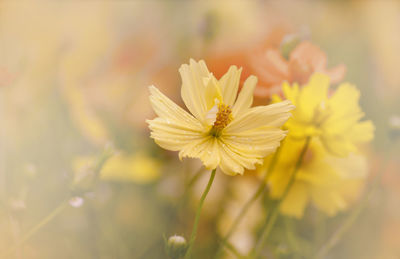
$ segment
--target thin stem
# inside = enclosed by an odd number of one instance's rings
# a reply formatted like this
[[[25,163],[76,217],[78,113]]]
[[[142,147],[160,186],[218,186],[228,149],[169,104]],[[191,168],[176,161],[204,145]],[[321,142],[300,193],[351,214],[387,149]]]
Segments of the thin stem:
[[[265,227],[262,233],[261,237],[257,243],[255,249],[251,254],[251,258],[257,258],[258,254],[260,253],[262,248],[263,248],[267,238],[278,217],[279,212],[278,205],[277,205],[273,207],[273,209],[272,213],[268,219]]]
[[[360,214],[366,205],[370,197],[372,192],[370,192],[359,205],[353,211],[345,220],[341,226],[337,229],[329,239],[319,250],[316,254],[314,258],[316,259],[320,258],[324,258],[325,255],[340,241],[342,237],[349,229],[353,224]]]
[[[208,193],[211,187],[215,177],[216,169],[214,169],[213,171],[212,169],[211,175],[205,190],[204,191],[200,199],[199,205],[197,209],[194,223],[190,239],[189,244],[189,246],[184,258],[187,259],[191,258],[191,253],[195,239],[196,239],[197,230],[201,212],[203,204]]]
[[[286,239],[290,249],[293,253],[293,259],[305,257],[307,257],[302,249],[302,247],[299,243],[297,239],[296,229],[294,227],[292,220],[288,218],[285,218],[284,222],[285,234]]]
[[[18,243],[17,243],[2,255],[1,258],[7,258],[11,255],[28,240],[35,234],[44,226],[57,216],[68,204],[67,200],[66,200],[57,207],[48,215],[32,228],[20,239]]]
[[[237,216],[233,222],[229,230],[222,240],[218,250],[217,251],[215,258],[217,259],[221,257],[222,255],[222,249],[227,243],[227,241],[235,231],[237,228],[239,224],[251,206],[261,195],[264,191],[267,184],[268,179],[275,167],[277,160],[281,147],[279,147],[273,156],[270,164],[268,168],[264,174],[263,178],[258,188],[255,192],[245,204],[242,208]]]
[[[205,168],[202,165],[188,181],[187,180],[185,186],[184,191],[177,205],[177,212],[176,216],[178,219],[178,221],[182,221],[186,217],[184,209],[185,209],[191,195],[192,188],[197,182]]]
[[[250,254],[250,258],[257,258],[265,244],[267,240],[268,236],[278,217],[279,213],[279,208],[281,204],[287,196],[291,188],[295,181],[297,173],[302,165],[303,159],[308,148],[311,138],[307,137],[304,145],[301,151],[299,158],[296,163],[288,183],[284,191],[282,196],[272,209],[270,216],[268,218],[262,233],[254,249]]]
[[[69,203],[68,202],[70,197],[68,197],[49,214],[44,218],[36,225],[31,229],[12,247],[3,254],[1,254],[0,258],[8,257],[14,253],[18,249],[44,226],[47,224],[66,208]],[[103,152],[99,159],[96,163],[94,169],[94,182],[97,182],[102,168],[107,160],[112,156],[112,153],[107,147]]]

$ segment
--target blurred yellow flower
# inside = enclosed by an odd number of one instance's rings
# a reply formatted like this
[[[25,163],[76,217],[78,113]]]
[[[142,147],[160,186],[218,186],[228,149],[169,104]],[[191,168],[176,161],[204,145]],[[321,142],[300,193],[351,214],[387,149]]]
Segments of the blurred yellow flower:
[[[117,154],[109,158],[102,168],[100,174],[100,180],[113,181],[132,182],[140,184],[144,184],[152,182],[159,178],[161,170],[161,163],[156,159],[144,153],[138,153],[134,154]],[[93,162],[97,159],[94,157],[81,157],[74,160],[74,171],[79,174],[83,171],[91,170],[93,166]]]
[[[250,107],[253,101],[253,92],[257,82],[257,78],[253,76],[247,78],[241,91],[237,96],[239,85],[241,70],[235,66],[231,66],[227,73],[218,80],[208,70],[204,61],[198,61],[190,60],[190,65],[185,64],[179,69],[182,79],[181,96],[190,113],[182,109],[153,86],[149,87],[151,94],[150,99],[152,106],[158,117],[147,121],[151,130],[151,136],[157,144],[166,149],[179,152],[180,160],[184,157],[200,158],[208,169],[214,169],[219,166],[222,171],[228,175],[243,174],[244,168],[255,169],[255,163],[262,164],[264,157],[274,151],[285,134],[280,128],[290,116],[289,110],[294,109],[289,100],[267,106]]]
[[[128,181],[137,183],[141,184],[145,184],[153,181],[159,178],[161,170],[161,163],[154,158],[148,155],[140,153],[130,155],[124,155],[120,154],[113,157],[105,164],[100,175],[101,180],[116,181]]]
[[[364,115],[358,103],[360,94],[356,87],[348,83],[340,84],[337,90],[329,97],[329,76],[317,73],[312,76],[308,84],[301,89],[296,83],[291,86],[287,83],[283,83],[283,88],[284,96],[294,104],[296,108],[293,112],[293,117],[289,119],[285,126],[289,129],[291,137],[298,138],[304,138],[308,136],[315,136],[319,137],[324,146],[332,153],[339,156],[344,156],[357,150],[357,144],[368,142],[373,139],[374,126],[371,121],[359,121]],[[280,97],[274,95],[274,101],[281,101]]]
[[[302,164],[295,177],[295,181],[280,206],[280,212],[284,214],[298,218],[301,218],[307,205],[311,203],[317,208],[330,216],[333,216],[340,211],[345,210],[359,195],[363,185],[367,172],[367,166],[365,156],[352,154],[345,158],[334,156],[328,152],[326,150],[318,139],[314,138],[310,143]],[[289,135],[284,141],[274,170],[267,180],[270,187],[270,194],[273,199],[279,199],[283,195],[290,178],[287,172],[292,172],[302,149],[304,145],[304,140],[293,139]],[[269,156],[264,166],[267,167],[272,160]]]

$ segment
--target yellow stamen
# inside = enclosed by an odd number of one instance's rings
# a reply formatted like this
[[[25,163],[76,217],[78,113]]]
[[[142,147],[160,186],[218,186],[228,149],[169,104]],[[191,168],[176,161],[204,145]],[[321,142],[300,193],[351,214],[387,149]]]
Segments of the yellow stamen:
[[[209,133],[215,137],[219,137],[220,136],[223,129],[231,122],[233,118],[232,116],[232,112],[231,108],[227,105],[223,104],[218,104],[218,112],[217,112],[215,121]]]

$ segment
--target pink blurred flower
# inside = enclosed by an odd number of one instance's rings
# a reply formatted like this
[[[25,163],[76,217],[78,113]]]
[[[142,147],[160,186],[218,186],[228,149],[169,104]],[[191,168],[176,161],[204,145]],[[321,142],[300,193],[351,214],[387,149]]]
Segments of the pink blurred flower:
[[[268,97],[272,94],[280,92],[282,82],[287,81],[291,83],[297,82],[301,85],[307,83],[311,75],[317,72],[325,74],[329,76],[332,83],[337,83],[342,80],[345,74],[346,70],[345,66],[342,64],[330,69],[327,68],[327,55],[317,46],[308,41],[303,41],[296,46],[290,54],[287,61],[282,55],[280,49],[276,48],[270,48],[262,50],[256,53],[251,58],[251,65],[256,74],[259,78],[259,84],[255,93],[256,96],[263,98]]]
[[[328,75],[331,79],[331,83],[337,83],[343,79],[347,68],[342,64],[330,69],[327,68],[327,55],[317,46],[308,41],[302,41],[290,52],[288,60],[282,54],[281,47],[281,43],[284,38],[284,30],[277,30],[260,44],[250,47],[244,48],[233,53],[227,53],[208,59],[209,67],[214,71],[217,77],[222,76],[218,71],[224,71],[230,65],[236,65],[243,68],[243,77],[252,74],[258,76],[258,85],[255,91],[255,96],[261,99],[268,98],[273,94],[280,93],[281,85],[285,80],[291,83],[297,82],[301,85],[307,83],[309,78],[313,73],[318,72]]]

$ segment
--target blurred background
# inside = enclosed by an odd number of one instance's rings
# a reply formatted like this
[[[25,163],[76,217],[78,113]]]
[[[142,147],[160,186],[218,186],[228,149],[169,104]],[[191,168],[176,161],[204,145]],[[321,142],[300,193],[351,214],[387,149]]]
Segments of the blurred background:
[[[266,90],[258,95],[257,103],[267,103],[273,88],[267,72],[253,68],[258,49],[280,48],[287,37],[310,41],[326,54],[329,68],[344,64],[347,70],[343,79],[357,85],[361,92],[361,107],[376,126],[374,143],[368,148],[369,176],[364,185],[375,187],[371,197],[355,222],[326,258],[369,258],[400,259],[400,140],[400,1],[394,1],[175,1],[0,1],[0,258],[165,258],[163,237],[179,234],[189,237],[198,200],[209,174],[203,173],[189,190],[185,188],[202,165],[196,159],[179,161],[176,153],[162,150],[150,139],[145,120],[154,118],[148,99],[148,85],[154,85],[173,100],[182,105],[178,67],[192,58],[206,60],[210,70],[219,78],[231,64],[243,66],[243,79],[253,73],[266,85]],[[230,177],[219,173],[203,211],[193,258],[211,258],[218,245],[218,233],[232,220],[227,212],[237,210],[257,187],[257,178],[250,172],[242,176]],[[312,217],[287,220],[288,224],[295,224],[300,244],[311,251],[327,238],[346,215],[344,211],[333,217],[325,217],[316,240],[310,233],[318,220]],[[252,246],[254,230],[264,216],[265,210],[260,203],[253,207],[239,231],[239,246]],[[279,258],[308,258],[293,256],[286,239],[277,236]],[[66,201],[68,203],[50,220],[24,241],[27,232]],[[93,177],[110,152],[114,154],[104,163],[98,181]]]

